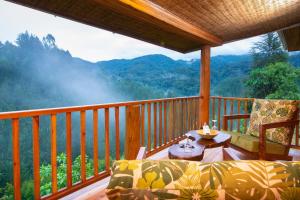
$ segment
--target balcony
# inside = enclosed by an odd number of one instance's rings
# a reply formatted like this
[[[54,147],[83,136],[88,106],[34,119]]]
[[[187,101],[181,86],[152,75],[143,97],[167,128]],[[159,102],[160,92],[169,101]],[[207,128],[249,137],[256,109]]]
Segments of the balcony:
[[[240,1],[187,1],[127,0],[112,1],[100,0],[54,1],[8,0],[15,3],[99,28],[114,32],[138,39],[183,53],[201,50],[200,85],[199,96],[161,99],[71,107],[30,110],[0,113],[0,126],[5,134],[11,135],[11,150],[4,153],[6,158],[11,161],[11,166],[5,166],[1,172],[10,175],[12,185],[11,190],[14,194],[13,198],[17,200],[22,199],[22,187],[33,192],[35,199],[56,199],[74,194],[66,198],[72,199],[79,195],[90,191],[90,185],[95,183],[97,187],[104,185],[110,175],[113,160],[128,159],[135,159],[140,147],[146,147],[146,156],[158,159],[166,157],[166,149],[173,144],[183,140],[187,131],[198,129],[206,122],[216,119],[218,129],[222,129],[226,126],[222,123],[223,115],[230,114],[250,114],[253,98],[210,97],[210,60],[211,48],[234,41],[276,31],[278,31],[286,49],[293,51],[300,50],[299,34],[300,8],[298,1],[287,1],[283,3],[279,0],[267,1],[250,0]],[[299,124],[295,127],[295,132],[292,142],[293,149],[288,153],[295,159],[300,161],[299,145]],[[236,119],[229,122],[229,130],[245,133],[249,120]],[[21,178],[26,173],[30,174],[32,178],[33,188],[23,186],[27,182]],[[33,141],[29,146],[25,146],[21,141],[21,137]],[[28,166],[23,166],[23,160],[32,160],[32,164]]]
[[[56,199],[72,193],[91,184],[102,180],[110,175],[110,168],[113,161],[121,159],[134,159],[140,146],[146,146],[146,157],[167,158],[167,153],[163,150],[185,138],[185,133],[199,128],[199,117],[202,113],[199,109],[199,96],[185,97],[128,102],[70,107],[0,113],[0,121],[9,121],[12,127],[11,131],[12,139],[13,183],[15,196],[21,196],[22,172],[28,173],[28,168],[33,170],[34,195],[36,199]],[[226,114],[246,114],[250,112],[253,98],[210,97],[210,107],[209,114],[210,120],[217,119],[218,130],[223,128],[222,116]],[[40,188],[44,187],[41,182],[44,178],[41,174],[41,163],[45,164],[48,160],[51,165],[51,191],[46,195],[42,196]],[[22,134],[32,135],[32,166],[26,166],[26,170],[22,165],[21,159],[28,158],[28,150],[20,146],[20,138]],[[45,135],[48,130],[51,153],[49,159],[42,155],[41,140],[40,136]],[[234,130],[245,133],[248,122],[247,120],[238,120],[229,122],[229,130]],[[65,178],[58,176],[59,161],[57,156],[65,152]],[[80,173],[78,182],[74,182],[74,168],[74,159],[79,155],[84,159],[80,159]],[[292,143],[294,148],[299,148],[299,125],[297,125]],[[21,125],[24,121],[31,124],[31,130],[24,130]],[[291,150],[295,160],[299,158],[298,151]],[[80,145],[80,152],[73,152],[75,145]],[[87,168],[92,169],[92,173],[88,172]]]

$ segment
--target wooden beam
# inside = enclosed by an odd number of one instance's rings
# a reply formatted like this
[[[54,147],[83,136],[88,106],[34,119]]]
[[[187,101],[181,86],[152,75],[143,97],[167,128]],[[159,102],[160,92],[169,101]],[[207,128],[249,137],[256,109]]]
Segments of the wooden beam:
[[[199,122],[201,128],[204,123],[209,123],[209,110],[210,90],[210,47],[208,46],[204,46],[201,50],[201,55],[200,82],[200,97],[199,116]]]
[[[172,31],[173,33],[180,34],[185,37],[194,39],[199,41],[200,43],[215,46],[221,45],[223,42],[220,38],[200,28],[193,25],[179,17],[178,17],[167,10],[156,4],[148,0],[120,0],[116,1],[98,0],[94,0],[97,2],[105,6],[112,8],[117,11],[121,13],[138,19],[141,21],[145,21],[149,23],[153,24],[168,31]]]
[[[140,145],[140,117],[141,119],[140,112],[140,107],[141,106],[138,105],[134,106],[130,106],[126,107],[126,121],[125,150],[125,159],[131,160],[132,159],[136,159],[137,156],[139,151]]]
[[[298,26],[287,29],[283,29],[285,30],[278,31],[278,34],[285,49],[289,51],[299,51],[300,49],[300,25]]]

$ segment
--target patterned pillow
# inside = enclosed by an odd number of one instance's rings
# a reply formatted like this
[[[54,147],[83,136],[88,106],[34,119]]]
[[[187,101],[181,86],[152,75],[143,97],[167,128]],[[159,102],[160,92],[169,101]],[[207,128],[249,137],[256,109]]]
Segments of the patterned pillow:
[[[297,106],[298,106],[296,101],[288,100],[274,100],[256,99],[254,101],[250,118],[250,124],[248,129],[247,134],[254,136],[259,137],[259,126],[260,124],[276,122],[292,120],[295,115],[297,110]],[[285,145],[289,144],[288,138],[289,128],[280,128],[268,129],[266,132],[266,138],[271,141]]]

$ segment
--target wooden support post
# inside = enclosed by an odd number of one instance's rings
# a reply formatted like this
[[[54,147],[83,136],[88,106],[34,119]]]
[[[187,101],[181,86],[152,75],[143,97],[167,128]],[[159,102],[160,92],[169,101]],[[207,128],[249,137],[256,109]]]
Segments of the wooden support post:
[[[209,109],[210,89],[210,47],[208,46],[204,46],[201,50],[201,60],[200,79],[200,89],[199,118],[199,124],[201,128],[204,123],[208,124],[209,120]]]
[[[126,126],[125,145],[125,159],[132,160],[130,159],[135,159],[138,154],[140,146],[140,106],[127,106],[126,109]]]

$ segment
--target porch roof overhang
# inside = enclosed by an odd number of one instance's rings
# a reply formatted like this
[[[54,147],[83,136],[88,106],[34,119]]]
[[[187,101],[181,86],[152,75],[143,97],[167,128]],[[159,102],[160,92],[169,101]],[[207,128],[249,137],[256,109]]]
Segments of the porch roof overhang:
[[[295,26],[300,25],[300,0],[237,0],[233,1],[223,0],[192,0],[188,1],[176,0],[63,0],[7,0],[9,1],[66,18],[134,38],[177,51],[184,53],[191,52],[200,49],[205,45],[218,46],[230,42],[279,30],[288,50],[300,50],[300,46],[299,42],[300,35],[294,32]],[[297,43],[292,42],[295,40],[299,41]]]

